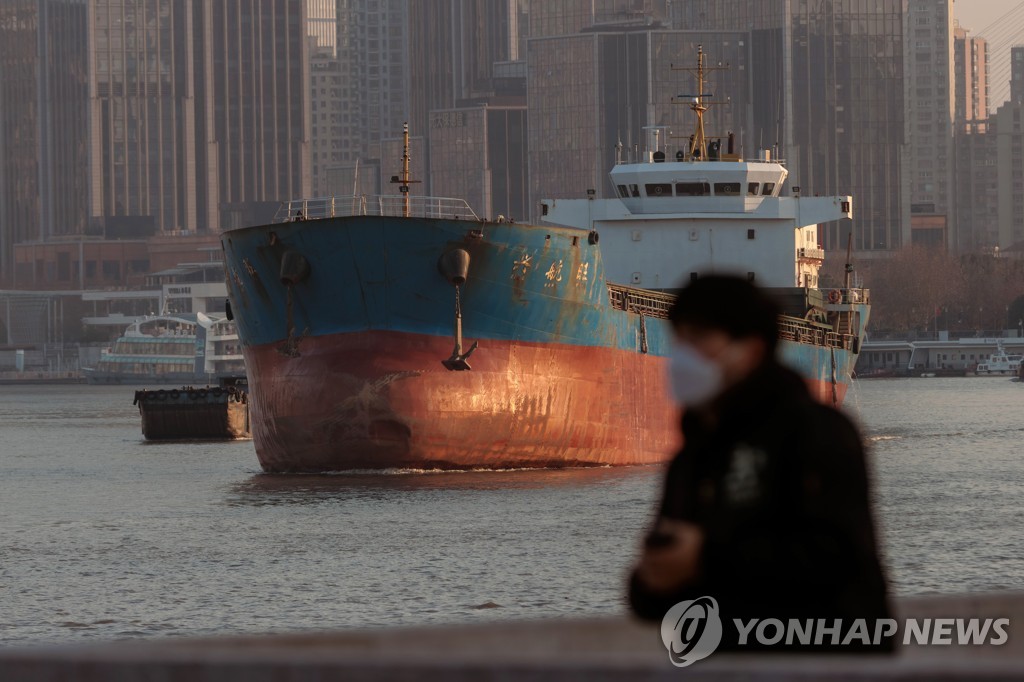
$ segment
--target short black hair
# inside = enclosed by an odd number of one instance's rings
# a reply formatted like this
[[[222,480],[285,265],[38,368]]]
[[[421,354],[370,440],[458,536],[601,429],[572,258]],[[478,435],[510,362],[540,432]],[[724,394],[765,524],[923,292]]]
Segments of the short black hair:
[[[668,318],[674,327],[690,325],[700,328],[720,330],[737,339],[757,337],[764,341],[770,354],[774,354],[778,341],[778,318],[781,313],[779,306],[761,289],[745,278],[726,275],[710,275],[697,278],[680,291],[668,314]]]

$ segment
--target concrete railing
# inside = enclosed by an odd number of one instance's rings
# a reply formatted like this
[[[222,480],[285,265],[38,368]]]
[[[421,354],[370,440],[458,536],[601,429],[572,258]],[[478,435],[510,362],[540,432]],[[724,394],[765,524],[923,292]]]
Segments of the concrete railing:
[[[59,680],[63,682],[219,680],[224,682],[334,680],[360,681],[397,680],[587,680],[743,681],[928,680],[1024,680],[1024,593],[903,599],[896,604],[900,618],[1010,618],[1008,642],[1000,646],[904,646],[894,655],[713,655],[683,671],[671,665],[656,628],[624,617],[580,620],[517,621],[453,626],[268,636],[146,640],[97,645],[0,652],[0,681]]]

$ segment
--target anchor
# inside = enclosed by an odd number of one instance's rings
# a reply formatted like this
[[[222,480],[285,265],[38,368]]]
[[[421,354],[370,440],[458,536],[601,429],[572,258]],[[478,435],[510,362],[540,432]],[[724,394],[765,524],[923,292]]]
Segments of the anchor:
[[[447,251],[439,258],[438,267],[440,272],[455,288],[455,345],[451,356],[441,362],[449,371],[464,371],[472,369],[466,359],[478,348],[478,343],[474,342],[467,352],[463,353],[462,322],[460,295],[460,286],[467,281],[470,256],[465,249],[455,248]]]
[[[470,348],[464,354],[462,351],[463,347],[462,330],[462,319],[460,297],[460,287],[456,283],[455,288],[455,345],[452,354],[448,359],[442,360],[444,367],[450,371],[464,371],[471,370],[471,366],[468,362],[468,357],[478,348],[478,342],[474,341]]]

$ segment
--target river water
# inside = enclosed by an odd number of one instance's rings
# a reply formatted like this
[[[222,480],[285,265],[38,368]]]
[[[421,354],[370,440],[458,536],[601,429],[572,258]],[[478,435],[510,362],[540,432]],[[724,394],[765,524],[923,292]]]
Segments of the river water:
[[[0,647],[140,637],[279,632],[318,629],[623,613],[623,580],[658,493],[659,468],[273,477],[260,473],[251,442],[144,443],[130,387],[0,387]],[[872,449],[878,514],[890,578],[896,595],[1018,589],[1024,581],[1024,460],[1021,456],[1023,386],[1003,378],[860,380],[850,393],[847,410],[860,422]]]

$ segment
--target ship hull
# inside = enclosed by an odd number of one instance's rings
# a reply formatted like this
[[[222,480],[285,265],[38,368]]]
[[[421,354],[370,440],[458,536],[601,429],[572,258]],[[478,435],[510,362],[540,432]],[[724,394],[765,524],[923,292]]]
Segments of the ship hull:
[[[665,379],[671,332],[667,320],[613,307],[603,275],[600,249],[578,230],[449,220],[363,216],[271,225],[228,231],[222,240],[232,305],[248,371],[254,446],[264,470],[286,472],[364,469],[453,469],[639,465],[667,461],[679,447],[678,412],[667,394]],[[805,377],[813,393],[826,402],[841,402],[855,357],[851,351],[783,341],[783,357]],[[478,341],[467,371],[450,371],[441,363],[452,355],[456,291],[439,265],[439,257],[455,248],[467,252],[470,266],[459,296],[465,348]],[[290,269],[298,252],[310,267]]]

